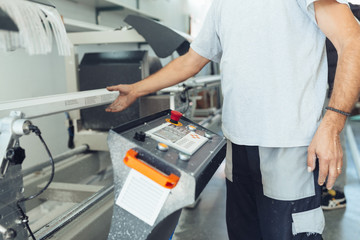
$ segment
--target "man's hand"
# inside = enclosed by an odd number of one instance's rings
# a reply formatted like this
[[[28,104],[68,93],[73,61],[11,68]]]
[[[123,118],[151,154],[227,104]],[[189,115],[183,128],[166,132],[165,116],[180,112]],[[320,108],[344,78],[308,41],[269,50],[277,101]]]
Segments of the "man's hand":
[[[119,85],[107,87],[107,90],[112,91],[119,91],[119,95],[115,101],[105,109],[108,112],[117,112],[122,111],[131,105],[137,98],[137,97],[134,93],[133,89],[133,85],[129,85],[121,84]]]
[[[343,162],[343,153],[340,141],[340,133],[342,128],[339,129],[338,125],[334,126],[333,122],[329,120],[332,117],[336,116],[337,113],[327,112],[328,115],[334,115],[324,119],[321,123],[308,149],[308,170],[312,172],[315,168],[316,162],[317,159],[319,162],[319,173],[318,184],[322,186],[327,178],[327,183],[326,185],[327,189],[331,189],[335,183],[336,179],[341,173]],[[343,120],[345,123],[345,116]]]

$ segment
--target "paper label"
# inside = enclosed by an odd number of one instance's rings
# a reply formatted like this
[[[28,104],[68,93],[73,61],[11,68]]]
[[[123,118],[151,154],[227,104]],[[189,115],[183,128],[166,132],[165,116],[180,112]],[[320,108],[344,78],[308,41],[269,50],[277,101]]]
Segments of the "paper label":
[[[122,189],[118,198],[116,204],[125,210],[132,214],[146,223],[153,226],[170,192],[170,189],[165,188],[160,185],[137,171],[133,169],[131,169],[129,174]]]

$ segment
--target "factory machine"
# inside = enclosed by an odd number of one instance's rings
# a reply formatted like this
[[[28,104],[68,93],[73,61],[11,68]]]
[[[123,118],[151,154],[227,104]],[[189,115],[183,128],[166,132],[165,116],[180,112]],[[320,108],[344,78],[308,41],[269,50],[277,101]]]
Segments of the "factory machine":
[[[159,63],[155,69],[147,51],[137,49],[122,51],[86,53],[78,64],[77,55],[71,48],[71,55],[65,58],[69,93],[51,96],[0,103],[0,151],[1,157],[0,190],[0,239],[121,239],[168,239],[174,229],[182,208],[195,202],[225,156],[224,139],[208,128],[218,129],[221,113],[220,105],[219,76],[211,76],[192,78],[181,85],[162,90],[155,94],[140,99],[126,112],[115,114],[104,113],[104,106],[112,102],[119,94],[105,91],[105,86],[122,82],[130,83],[138,81],[160,68]],[[127,43],[150,44],[158,56],[164,56],[172,53],[175,49],[182,55],[189,46],[187,41],[170,31],[170,37],[153,39],[149,34],[148,29],[164,32],[164,26],[153,27],[154,21],[131,16],[127,21],[134,26],[144,26],[137,33],[134,29],[118,32],[68,34],[75,48],[85,44],[92,45],[115,43],[120,44]],[[54,157],[42,136],[42,127],[34,124],[37,119],[60,113],[67,116],[69,136],[68,144],[69,150]],[[22,165],[26,155],[21,143],[21,138],[29,138],[23,135],[35,135],[39,137],[39,144],[44,146],[44,158],[48,157],[50,164],[46,162],[30,168],[23,170]],[[196,105],[200,106],[198,92],[210,92],[206,107],[197,110]],[[17,30],[16,25],[10,21],[5,22],[5,30]],[[166,109],[170,108],[185,113],[186,117]],[[129,200],[130,194],[137,194],[137,202]],[[0,11],[0,17],[9,20],[5,12]],[[164,43],[163,39],[171,39]]]
[[[112,102],[119,94],[100,89],[8,102],[0,104],[1,127],[0,140],[2,160],[1,165],[1,200],[0,239],[26,239],[28,228],[31,228],[36,239],[103,239],[107,237],[110,229],[109,239],[128,239],[126,233],[144,239],[165,239],[174,229],[182,208],[194,203],[224,158],[225,152],[224,146],[225,140],[220,136],[176,112],[168,110],[135,120],[114,128],[109,132],[108,141],[111,157],[107,151],[93,151],[87,144],[76,145],[74,149],[53,157],[46,146],[52,164],[46,162],[28,169],[22,170],[22,162],[25,158],[25,150],[21,148],[20,140],[23,135],[36,134],[41,136],[41,126],[35,126],[32,122],[41,117],[73,110],[88,109]],[[144,178],[148,178],[146,182],[155,188],[160,188],[162,202],[157,205],[157,211],[150,222],[122,205],[129,200],[124,199],[117,204],[120,192],[127,180],[133,176],[135,171]],[[150,202],[144,197],[158,198],[157,192],[142,197],[143,189],[128,185],[137,182],[126,184],[127,194],[132,189],[144,200],[140,205]],[[200,122],[204,125],[208,125],[216,115]],[[23,201],[26,197],[31,195],[31,201]],[[139,228],[132,228],[136,224]],[[162,238],[155,234],[160,233]]]
[[[22,100],[0,103],[0,143],[1,165],[0,184],[1,188],[0,223],[0,239],[27,239],[28,231],[33,239],[44,239],[53,234],[54,229],[43,234],[38,231],[42,228],[48,229],[54,226],[48,222],[55,221],[57,231],[60,226],[65,226],[66,221],[75,213],[79,214],[79,208],[85,208],[83,204],[77,205],[102,189],[102,186],[89,184],[89,179],[94,179],[93,175],[102,170],[99,154],[87,154],[88,149],[86,145],[79,146],[68,152],[53,157],[46,143],[46,139],[42,138],[41,126],[36,126],[32,122],[41,117],[72,110],[92,107],[111,102],[117,97],[118,93],[111,93],[103,89],[90,91],[65,94]],[[22,171],[22,164],[25,158],[25,149],[21,148],[20,140],[22,136],[31,134],[37,135],[40,139],[39,144],[43,144],[51,164],[47,162]],[[59,214],[62,220],[56,219]],[[44,207],[49,210],[41,211]]]
[[[111,130],[108,139],[109,146],[114,170],[115,198],[116,203],[113,214],[109,240],[124,239],[169,239],[174,230],[182,208],[194,203],[225,157],[225,147],[226,139],[184,117],[180,112],[167,110],[126,124]]]

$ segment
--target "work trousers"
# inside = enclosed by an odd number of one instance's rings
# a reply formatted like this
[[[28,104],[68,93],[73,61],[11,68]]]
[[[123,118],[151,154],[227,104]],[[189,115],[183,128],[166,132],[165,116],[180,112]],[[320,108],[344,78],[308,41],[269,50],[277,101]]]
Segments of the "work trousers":
[[[317,184],[318,168],[312,173],[307,172],[307,147],[293,148],[265,148],[253,146],[242,146],[228,142],[226,162],[227,189],[226,216],[229,240],[322,240],[321,235],[325,225],[323,212],[320,206],[321,198],[321,187]]]

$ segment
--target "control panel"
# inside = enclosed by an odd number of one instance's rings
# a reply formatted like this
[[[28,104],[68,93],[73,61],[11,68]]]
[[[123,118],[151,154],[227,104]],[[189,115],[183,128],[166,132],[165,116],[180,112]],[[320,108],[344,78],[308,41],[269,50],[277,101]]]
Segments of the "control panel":
[[[197,178],[202,184],[197,185],[198,195],[205,186],[224,158],[225,156],[225,148],[226,140],[221,136],[201,126],[185,117],[179,112],[171,110],[167,110],[129,123],[113,129],[113,131],[120,135],[128,141],[132,142],[137,146],[133,150],[138,153],[137,157],[142,161],[167,174],[183,171]],[[207,168],[212,168],[209,172],[203,172]]]
[[[192,125],[185,126],[179,123],[175,124],[169,121],[169,122],[161,124],[161,125],[150,130],[146,132],[146,135],[154,139],[159,142],[158,147],[159,150],[165,150],[164,146],[170,146],[186,154],[191,155],[202,146],[206,143],[208,139],[203,135],[205,135],[203,131],[196,132],[196,127]]]

